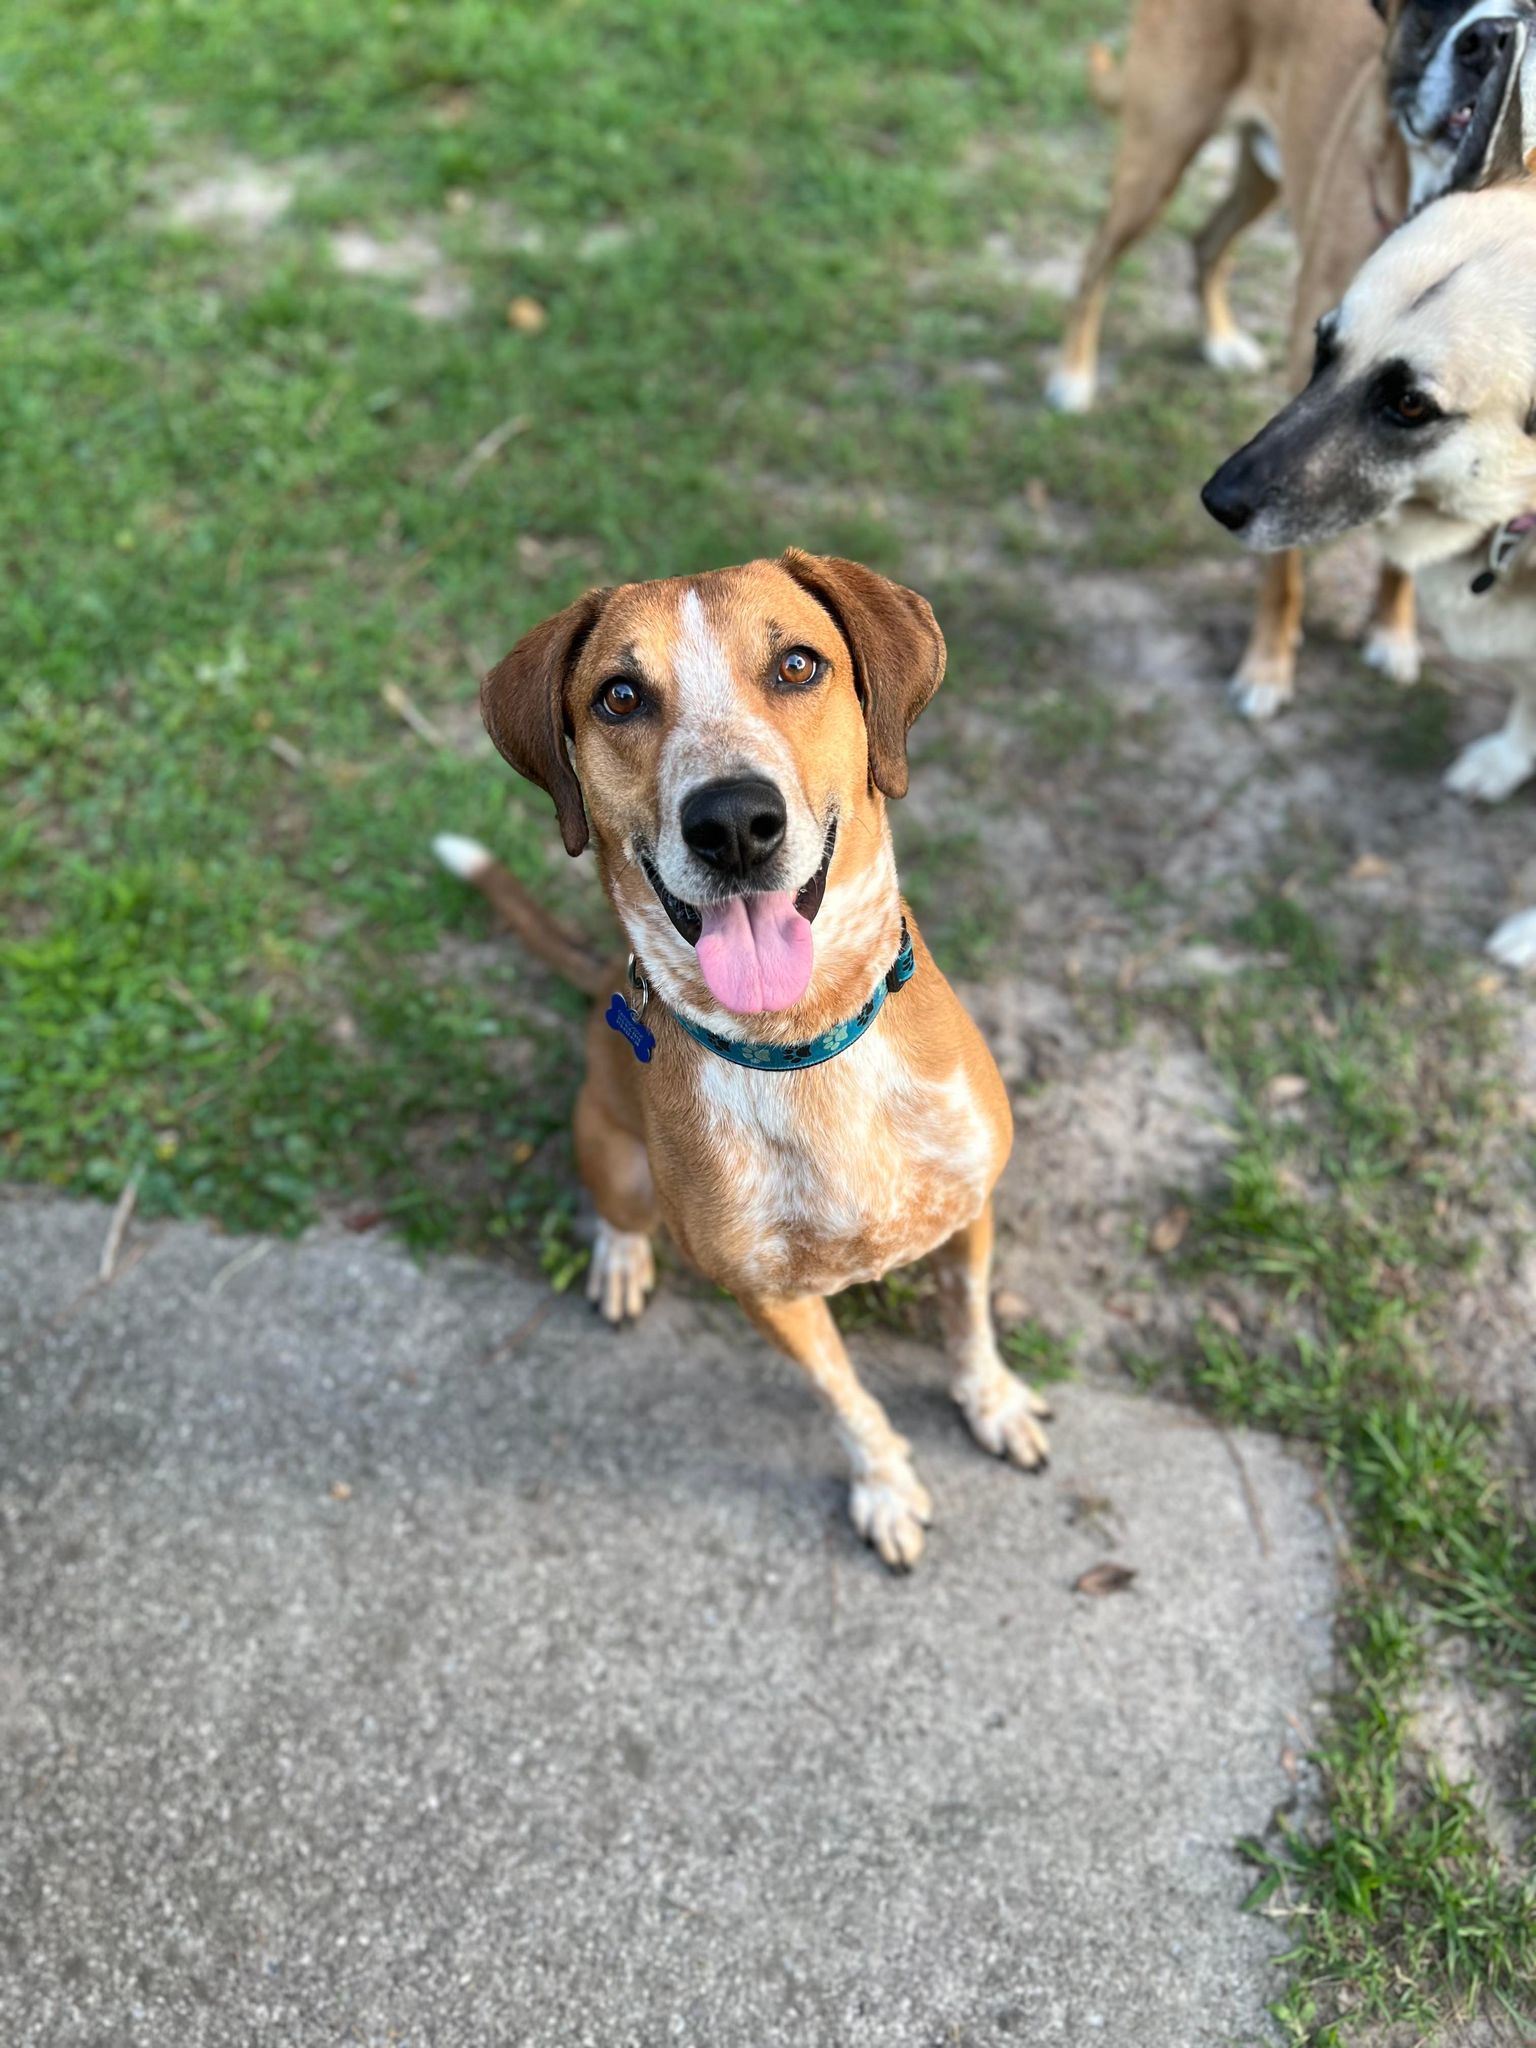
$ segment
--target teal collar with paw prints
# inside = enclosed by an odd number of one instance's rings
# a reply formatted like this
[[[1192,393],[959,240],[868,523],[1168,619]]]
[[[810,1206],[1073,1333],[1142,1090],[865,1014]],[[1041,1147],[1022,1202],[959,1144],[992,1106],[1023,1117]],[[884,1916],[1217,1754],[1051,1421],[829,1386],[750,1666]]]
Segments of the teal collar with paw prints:
[[[696,1023],[675,1010],[670,1013],[681,1029],[703,1047],[735,1066],[770,1072],[799,1071],[826,1063],[852,1047],[869,1030],[889,994],[897,993],[915,974],[915,956],[904,916],[899,949],[892,965],[861,1010],[808,1041],[791,1044],[731,1039]],[[638,1062],[649,1064],[657,1040],[622,993],[614,992],[604,1020],[630,1043]],[[628,979],[640,995],[639,1009],[643,1012],[651,993],[631,955]]]

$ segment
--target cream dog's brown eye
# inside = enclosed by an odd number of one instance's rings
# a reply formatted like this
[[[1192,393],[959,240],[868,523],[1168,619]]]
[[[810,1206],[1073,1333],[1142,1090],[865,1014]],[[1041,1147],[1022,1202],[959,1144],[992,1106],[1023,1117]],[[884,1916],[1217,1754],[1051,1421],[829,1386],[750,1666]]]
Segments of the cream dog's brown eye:
[[[1417,426],[1426,424],[1438,416],[1438,409],[1427,395],[1415,389],[1410,389],[1401,393],[1392,404],[1391,410],[1396,419],[1404,425]]]
[[[628,678],[612,678],[602,686],[597,700],[600,711],[611,720],[621,722],[631,717],[640,707],[642,701],[639,689]]]
[[[802,687],[815,681],[822,667],[821,659],[805,647],[796,647],[788,650],[779,656],[775,670],[775,680],[790,688]]]

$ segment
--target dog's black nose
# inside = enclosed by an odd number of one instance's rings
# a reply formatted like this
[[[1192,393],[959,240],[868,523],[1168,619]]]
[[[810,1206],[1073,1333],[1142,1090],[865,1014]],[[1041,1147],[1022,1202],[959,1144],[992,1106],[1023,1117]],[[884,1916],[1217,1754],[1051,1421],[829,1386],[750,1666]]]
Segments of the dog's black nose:
[[[686,845],[705,862],[727,876],[744,881],[779,849],[785,835],[787,816],[784,799],[775,785],[755,777],[713,782],[694,791],[683,803],[680,815],[681,834]]]
[[[1457,59],[1482,74],[1490,69],[1511,35],[1514,23],[1506,19],[1482,19],[1468,26],[1459,36],[1455,46]]]
[[[1254,508],[1247,495],[1228,475],[1229,466],[1220,471],[1207,483],[1202,492],[1202,502],[1210,515],[1229,531],[1239,533],[1248,525],[1253,516]]]

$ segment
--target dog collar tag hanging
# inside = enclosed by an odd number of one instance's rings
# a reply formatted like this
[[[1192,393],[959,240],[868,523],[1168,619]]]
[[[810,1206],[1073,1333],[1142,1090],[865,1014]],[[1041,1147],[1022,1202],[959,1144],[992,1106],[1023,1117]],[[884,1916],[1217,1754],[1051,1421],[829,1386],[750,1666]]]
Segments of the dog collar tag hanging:
[[[605,1014],[605,1023],[629,1042],[637,1060],[644,1064],[650,1061],[656,1042],[654,1036],[633,1011],[622,994],[615,991]]]
[[[621,992],[615,991],[605,1015],[607,1025],[626,1039],[640,1064],[649,1064],[656,1042],[655,1037]],[[631,954],[628,969],[631,985],[639,992],[640,1008],[644,1008],[649,998],[649,986],[638,972],[635,958]]]
[[[1536,528],[1536,511],[1519,516],[1496,529],[1489,545],[1488,565],[1473,581],[1470,587],[1473,594],[1482,596],[1495,587]]]

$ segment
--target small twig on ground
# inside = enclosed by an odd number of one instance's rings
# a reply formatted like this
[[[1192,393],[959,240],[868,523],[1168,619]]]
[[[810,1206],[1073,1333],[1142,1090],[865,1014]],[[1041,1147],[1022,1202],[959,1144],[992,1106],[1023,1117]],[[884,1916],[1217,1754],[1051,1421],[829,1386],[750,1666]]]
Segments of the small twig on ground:
[[[350,387],[351,378],[341,378],[321,400],[305,426],[306,436],[313,441],[318,439],[328,425],[344,395]]]
[[[381,700],[415,733],[427,743],[440,749],[448,745],[446,738],[421,711],[401,685],[390,680],[381,687]]]
[[[135,1167],[124,1186],[112,1214],[98,1269],[98,1283],[103,1286],[110,1285],[116,1272],[123,1241],[135,1207],[143,1170],[141,1165]]]
[[[301,750],[292,743],[279,735],[272,735],[267,742],[268,749],[285,765],[295,772],[302,770],[305,764],[305,758]]]
[[[214,1013],[176,976],[167,974],[163,984],[169,994],[194,1014],[207,1030],[213,1033],[221,1033],[224,1027],[221,1019]]]
[[[210,1301],[216,1298],[234,1276],[265,1257],[272,1247],[270,1240],[261,1239],[237,1254],[219,1269],[206,1291],[205,1299]]]
[[[1272,1553],[1272,1545],[1261,1507],[1239,1448],[1227,1429],[1219,1423],[1213,1421],[1212,1426],[1220,1438],[1235,1469],[1261,1555],[1267,1558]]]
[[[411,554],[390,573],[389,581],[391,588],[396,588],[415,575],[440,553],[451,547],[471,529],[470,523],[466,522],[455,527],[435,541]]]
[[[508,418],[477,441],[466,456],[450,475],[447,488],[455,492],[462,491],[478,470],[496,457],[511,439],[524,431],[530,423],[528,416],[519,414]]]
[[[535,1333],[557,1304],[559,1296],[552,1294],[512,1332],[489,1351],[482,1361],[482,1366],[489,1366],[516,1350]]]

